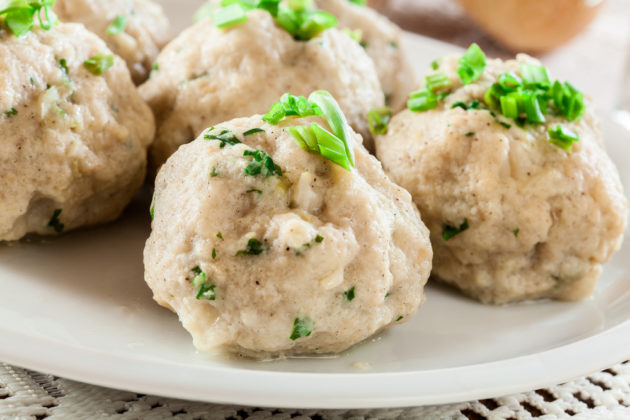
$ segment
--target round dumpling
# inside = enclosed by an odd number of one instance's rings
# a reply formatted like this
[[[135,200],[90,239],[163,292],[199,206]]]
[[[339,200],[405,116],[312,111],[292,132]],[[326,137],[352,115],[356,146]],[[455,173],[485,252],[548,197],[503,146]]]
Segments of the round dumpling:
[[[339,22],[338,27],[353,31],[360,30],[361,42],[369,56],[373,59],[386,100],[387,105],[391,107],[394,112],[398,112],[406,106],[408,94],[415,88],[416,82],[414,73],[406,57],[403,47],[402,32],[398,26],[371,8],[359,5],[349,0],[315,0],[315,4],[320,8],[336,16]]]
[[[284,128],[263,123],[260,116],[232,120],[207,130],[209,134],[181,147],[163,166],[157,177],[152,210],[154,217],[151,235],[144,250],[145,278],[158,303],[175,311],[183,325],[193,336],[195,346],[202,350],[218,347],[247,355],[261,352],[275,354],[332,353],[341,351],[384,328],[407,320],[424,300],[423,287],[429,275],[432,255],[428,234],[408,193],[391,182],[382,171],[380,163],[360,145],[355,146],[356,168],[350,172],[320,156],[303,151]],[[303,119],[301,124],[317,122],[327,127],[321,116]],[[351,142],[360,143],[360,137],[351,131]]]
[[[392,179],[410,192],[430,231],[435,254],[433,275],[483,302],[498,303],[547,297],[564,300],[576,300],[588,296],[593,290],[604,264],[619,247],[626,224],[626,201],[617,171],[604,149],[599,124],[590,101],[586,100],[586,111],[582,118],[571,122],[561,115],[548,114],[546,123],[521,126],[485,108],[484,95],[501,73],[511,72],[518,79],[522,64],[540,65],[537,61],[520,54],[515,61],[490,60],[478,81],[463,86],[458,76],[458,57],[444,58],[438,71],[446,74],[452,83],[452,93],[434,109],[419,114],[406,110],[392,118],[388,133],[376,140],[377,156]],[[551,142],[548,130],[559,126],[568,132],[574,131],[580,139],[567,151]]]
[[[335,29],[329,29],[309,41],[297,41],[276,23],[270,14],[261,10],[253,10],[247,13],[248,21],[227,29],[219,29],[207,18],[188,29],[166,46],[157,61],[159,68],[140,89],[141,94],[152,108],[158,122],[156,139],[150,151],[150,159],[157,169],[181,145],[193,140],[206,128],[214,124],[235,118],[266,112],[282,94],[289,91],[303,96],[317,89],[325,89],[335,96],[353,128],[369,136],[367,117],[369,110],[384,105],[384,98],[373,63],[360,46],[348,36]]]
[[[102,38],[113,52],[125,60],[135,83],[139,84],[146,80],[161,49],[170,40],[170,25],[161,6],[151,0],[56,0],[53,11],[58,15],[60,21],[82,23],[88,29]]]
[[[0,240],[16,240],[28,233],[53,234],[83,226],[109,221],[118,217],[143,182],[146,170],[146,151],[154,135],[155,127],[151,111],[136,91],[124,62],[109,51],[103,41],[79,24],[61,24],[48,31],[38,28],[17,38],[6,31],[0,32],[0,111],[0,229]]]

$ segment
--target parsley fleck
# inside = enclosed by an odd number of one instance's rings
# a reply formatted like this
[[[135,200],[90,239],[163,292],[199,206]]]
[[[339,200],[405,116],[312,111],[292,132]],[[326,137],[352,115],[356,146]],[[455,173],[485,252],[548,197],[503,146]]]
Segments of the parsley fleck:
[[[115,18],[109,26],[105,32],[109,35],[119,35],[123,33],[127,24],[128,17],[123,15],[119,15],[115,17]]]
[[[65,58],[61,58],[59,61],[59,64],[60,68],[66,79],[70,80],[69,73],[69,69],[67,64],[67,60]]]
[[[315,325],[313,320],[305,316],[300,317],[296,317],[294,321],[293,328],[292,332],[289,338],[294,341],[296,339],[310,336],[313,330]]]
[[[464,135],[467,137],[470,137],[474,135],[476,133],[472,132],[468,132]]]
[[[511,128],[511,125],[507,123],[500,121],[497,120],[498,123],[504,127],[504,128],[509,129]]]
[[[91,73],[96,76],[100,76],[104,74],[114,63],[114,56],[110,54],[111,55],[106,55],[102,53],[99,53],[94,56],[83,62],[84,67]]]
[[[255,238],[249,239],[245,250],[239,250],[236,254],[236,256],[251,255],[259,255],[266,251],[270,249],[270,247],[262,242]]]
[[[265,130],[261,128],[253,128],[249,130],[248,130],[243,133],[243,136],[247,136],[263,132],[265,132]]]
[[[48,224],[48,227],[53,228],[56,233],[61,233],[64,229],[64,224],[60,222],[59,217],[62,212],[62,209],[55,209],[51,218]]]
[[[434,70],[438,70],[440,66],[439,61],[437,60],[433,60],[431,63],[431,68]]]
[[[343,295],[346,301],[350,302],[351,301],[355,298],[355,286],[352,286],[351,288],[343,292]]]
[[[394,321],[397,322],[403,319],[404,317],[401,315]]]
[[[214,135],[209,133],[204,135],[204,139],[209,140],[215,140],[220,141],[220,148],[224,148],[226,144],[231,145],[235,145],[241,143],[236,137],[230,130],[222,130],[220,134]],[[209,130],[209,131],[213,131],[214,127]]]
[[[151,220],[154,220],[155,208],[155,204],[154,202],[150,208],[150,216]]]
[[[216,286],[208,282],[207,274],[198,266],[195,266],[191,271],[196,275],[192,282],[193,286],[198,287],[198,290],[196,294],[196,299],[215,300],[216,298],[215,290]]]
[[[268,177],[272,175],[282,176],[282,171],[280,167],[276,165],[270,156],[265,152],[261,150],[245,150],[243,156],[247,157],[253,157],[253,159],[244,170],[245,174],[251,176],[264,175],[262,176]]]
[[[219,173],[217,168],[215,167],[213,167],[210,173],[210,177],[215,177],[219,176]]]
[[[258,189],[250,189],[245,192],[247,193],[257,193],[258,195],[262,195],[263,191]]]
[[[513,235],[516,237],[518,237],[520,230],[521,229],[517,228],[513,230]]]
[[[12,117],[13,116],[18,115],[18,111],[13,107],[12,106],[9,110],[4,112],[4,115],[8,117]]]
[[[212,250],[212,255],[211,253],[212,259],[216,259],[216,250],[214,247]]]
[[[447,241],[463,232],[469,228],[468,220],[466,218],[463,223],[458,227],[451,226],[446,224],[443,228],[443,232],[442,236],[444,241]]]
[[[316,244],[317,243],[321,243],[324,239],[324,237],[318,234],[315,239]]]
[[[222,240],[223,240],[223,237],[221,232],[218,232],[216,235],[216,237]]]
[[[392,116],[392,112],[390,108],[386,107],[372,108],[368,113],[368,118],[369,128],[370,132],[374,135],[379,135],[386,134],[388,130],[388,125],[390,121]]]

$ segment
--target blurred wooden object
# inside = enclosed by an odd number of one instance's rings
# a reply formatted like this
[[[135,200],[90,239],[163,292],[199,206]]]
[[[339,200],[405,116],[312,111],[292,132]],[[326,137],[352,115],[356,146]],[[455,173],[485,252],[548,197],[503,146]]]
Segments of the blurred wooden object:
[[[566,42],[582,31],[594,18],[601,9],[604,0],[458,0],[473,20],[486,31],[502,44],[514,50],[533,52],[543,52],[548,51]]]

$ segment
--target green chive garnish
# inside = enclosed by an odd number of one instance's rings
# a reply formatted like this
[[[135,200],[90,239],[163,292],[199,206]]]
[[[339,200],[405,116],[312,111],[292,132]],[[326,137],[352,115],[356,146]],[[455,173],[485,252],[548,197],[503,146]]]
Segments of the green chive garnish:
[[[457,71],[463,84],[468,84],[473,82],[479,78],[485,69],[486,64],[485,55],[479,46],[475,43],[473,43],[458,61],[460,65]]]
[[[315,325],[313,320],[305,316],[300,317],[296,317],[294,321],[293,328],[292,332],[289,338],[294,341],[299,338],[310,336],[313,330]]]
[[[368,120],[370,132],[374,135],[379,135],[386,134],[388,130],[388,125],[390,120],[392,116],[392,112],[390,108],[386,107],[372,108],[368,113]]]
[[[443,231],[442,235],[444,241],[447,241],[463,232],[469,228],[468,220],[466,218],[463,223],[457,227],[452,226],[450,225],[446,225],[443,227]]]
[[[91,73],[96,76],[100,76],[106,72],[114,63],[114,55],[107,55],[100,53],[90,58],[83,63],[84,67]]]
[[[421,112],[436,108],[438,104],[437,98],[433,92],[426,90],[421,90],[412,93],[407,103],[408,108],[412,111],[417,112]]]
[[[227,28],[238,24],[247,21],[247,16],[244,9],[239,3],[234,3],[227,6],[219,8],[214,11],[212,15],[212,19],[215,25],[219,28]]]
[[[123,15],[119,15],[115,17],[115,18],[109,26],[105,32],[109,35],[119,35],[123,33],[128,21],[128,17]]]
[[[558,125],[548,127],[548,133],[550,138],[550,142],[555,145],[563,149],[568,153],[571,153],[572,149],[572,144],[579,141],[579,135],[574,131],[566,128],[558,124]]]
[[[55,209],[51,218],[47,226],[51,228],[53,228],[56,233],[61,233],[64,229],[64,224],[60,222],[59,217],[62,213],[62,209]]]

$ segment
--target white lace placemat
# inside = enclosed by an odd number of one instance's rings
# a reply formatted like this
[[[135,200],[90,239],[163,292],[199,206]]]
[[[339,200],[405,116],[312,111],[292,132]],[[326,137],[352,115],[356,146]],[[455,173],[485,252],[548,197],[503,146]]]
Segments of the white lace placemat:
[[[601,419],[621,420],[630,419],[630,360],[608,369],[577,380],[556,386],[525,393],[497,398],[446,405],[391,409],[333,410],[276,409],[220,405],[164,398],[93,386],[0,363],[0,419],[22,420],[89,419],[106,419],[129,420],[133,419],[232,420],[292,419],[299,420],[428,419],[513,420],[536,419],[544,420],[566,418],[582,420]]]

